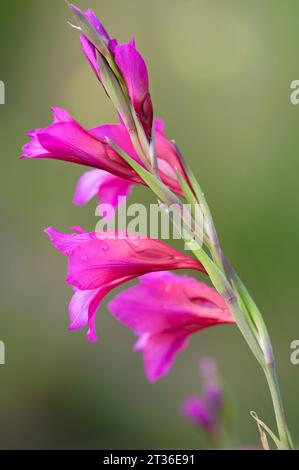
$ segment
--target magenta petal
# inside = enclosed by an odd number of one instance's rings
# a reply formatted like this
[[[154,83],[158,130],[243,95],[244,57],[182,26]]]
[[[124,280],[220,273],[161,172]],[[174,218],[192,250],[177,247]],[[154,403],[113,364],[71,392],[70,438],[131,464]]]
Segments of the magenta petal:
[[[100,186],[105,178],[105,176],[110,174],[101,170],[91,170],[84,173],[80,178],[77,184],[76,188],[73,202],[77,205],[84,205],[89,202],[92,198],[98,194]]]
[[[41,145],[58,159],[67,160],[74,160],[77,162],[88,165],[93,166],[99,165],[105,156],[105,148],[103,144],[95,139],[75,122],[60,122],[38,133],[38,139]]]
[[[142,183],[140,178],[129,166],[107,143],[104,138],[114,136],[113,140],[130,155],[137,160],[139,159],[134,151],[127,132],[121,125],[107,125],[95,128],[90,131],[84,129],[64,110],[57,108],[53,108],[54,118],[54,123],[43,129],[37,129],[29,132],[30,142],[23,147],[23,154],[20,158],[47,158],[66,161],[97,168],[108,172],[121,178],[127,179],[136,183]]]
[[[182,351],[188,345],[188,337],[186,333],[173,331],[167,332],[167,331],[160,333],[151,335],[145,339],[141,348],[139,339],[138,350],[143,351],[144,365],[147,377],[149,381],[154,382],[166,375],[170,370],[173,363],[178,353]]]
[[[128,43],[119,44],[115,50],[115,60],[125,79],[128,88],[129,94],[134,104],[142,102],[147,94],[149,86],[148,77],[146,66],[144,61],[140,54],[136,48],[134,38]]]
[[[49,158],[63,160],[92,166],[103,165],[103,161],[106,157],[105,147],[104,144],[97,140],[86,131],[79,126],[65,111],[54,108],[54,124],[51,125],[44,129],[38,129],[29,133],[31,141],[22,148],[24,152],[23,157],[34,158]],[[66,117],[66,120],[61,120]]]
[[[71,300],[69,307],[70,319],[70,323],[69,330],[83,329],[89,324],[89,328],[87,334],[89,341],[93,342],[97,340],[96,330],[95,325],[95,315],[101,301],[107,293],[104,289],[97,289],[93,290],[85,290],[87,291],[76,290]]]
[[[113,314],[124,324],[131,328],[139,335],[147,333],[152,334],[171,329],[185,331],[191,333],[217,323],[235,323],[222,297],[212,288],[188,276],[181,276],[167,272],[152,272],[141,277],[138,284],[122,292],[111,301],[109,305]],[[133,310],[134,315],[130,315]]]
[[[203,266],[196,260],[185,255],[157,240],[132,236],[125,232],[82,233],[77,227],[75,233],[65,234],[59,232],[52,228],[45,229],[45,231],[56,248],[68,257],[68,269],[67,282],[73,286],[76,290],[70,309],[72,325],[86,325],[88,308],[89,339],[95,339],[95,330],[94,323],[97,306],[102,298],[115,287],[148,272],[170,269],[196,269],[204,272]],[[79,292],[86,291],[86,296]]]
[[[71,8],[81,16],[84,14],[93,29],[109,47],[110,52],[121,72],[128,89],[128,92],[136,112],[143,125],[147,135],[150,139],[152,129],[153,115],[153,110],[149,90],[148,75],[146,65],[142,57],[136,48],[134,38],[128,43],[120,44],[114,39],[112,40],[103,26],[91,9],[84,13],[72,4]],[[97,58],[97,49],[84,34],[81,37],[82,49],[87,59],[99,80],[101,81]]]
[[[117,277],[124,277],[132,274],[136,277],[148,272],[164,269],[177,269],[191,267],[200,267],[194,260],[182,257],[175,259],[166,245],[160,245],[157,241],[141,240],[136,241],[112,239],[106,239],[102,240],[97,238],[88,240],[83,243],[79,244],[69,257],[69,266],[67,282],[81,289],[94,289],[105,283],[113,282]],[[140,251],[135,250],[134,243],[139,243]]]
[[[129,280],[129,278],[125,278],[117,281],[117,282],[105,285],[100,288],[92,290],[75,290],[69,305],[70,325],[68,329],[70,330],[83,329],[88,326],[87,337],[90,342],[95,342],[97,338],[95,322],[97,309],[99,308],[101,302],[108,293],[118,285]]]
[[[114,55],[115,51],[116,48],[118,44],[118,40],[114,38],[115,39],[112,39],[110,40],[108,46],[109,44],[109,48],[113,55]]]
[[[31,137],[31,139],[28,143],[23,146],[23,152],[21,156],[20,157],[21,159],[28,158],[51,158],[51,153],[42,147],[37,137],[37,132],[38,130],[34,131],[30,131],[27,135]]]
[[[209,409],[207,405],[201,398],[194,396],[189,398],[183,403],[182,408],[182,412],[185,417],[193,423],[207,431],[211,431],[215,425],[215,418]]]
[[[203,390],[203,397],[205,397],[207,402],[209,403],[210,408],[216,412],[221,406],[223,403],[223,395],[218,382],[217,380],[209,382],[208,380],[204,385]]]
[[[106,138],[110,139],[136,161],[141,163],[139,158],[133,146],[127,129],[121,124],[109,124],[93,128],[88,131],[82,128],[65,110],[53,107],[54,123],[43,129],[36,129],[28,133],[31,139],[23,148],[23,154],[20,158],[47,158],[71,162],[103,170],[133,183],[144,184],[138,176],[127,164],[107,143]],[[182,192],[176,176],[175,170],[182,171],[173,144],[169,142],[162,132],[163,126],[161,121],[155,121],[156,133],[157,154],[161,178],[165,184],[180,195]]]
[[[202,270],[202,266],[195,260],[186,256],[157,240],[140,238],[134,239],[124,233],[122,234],[125,239],[99,239],[96,234],[87,239],[76,241],[83,235],[75,235],[76,245],[69,255],[69,264],[67,280],[68,283],[80,289],[85,290],[93,289],[122,277],[131,276],[137,277],[148,272],[172,269],[186,269],[190,268]]]
[[[62,122],[54,124],[46,129],[40,131],[37,135],[38,140],[43,149],[48,152],[46,156],[50,156],[50,158],[72,162],[101,169],[112,173],[119,177],[123,177],[132,181],[139,181],[139,179],[132,169],[122,160],[120,156],[105,143],[94,137],[92,133],[85,130],[77,123],[75,121],[71,122]]]
[[[81,245],[83,241],[87,241],[91,239],[91,234],[89,234],[76,227],[73,229],[75,233],[66,234],[58,231],[51,227],[47,227],[44,231],[48,236],[53,245],[62,253],[66,256],[70,255],[74,251],[76,247]]]
[[[151,135],[151,130],[153,118],[153,111],[149,91],[149,86],[148,75],[146,65],[142,57],[136,48],[134,38],[128,43],[120,44],[116,46],[114,51],[116,63],[121,71],[126,83],[130,97],[136,112],[149,136]]]
[[[155,128],[156,132],[164,133],[165,129],[165,124],[163,120],[161,119],[155,119]]]
[[[98,79],[101,81],[101,78],[97,60],[97,52],[95,46],[83,35],[80,36],[82,50],[84,54],[92,68]]]
[[[98,195],[100,204],[110,204],[114,210],[118,207],[120,201],[120,197],[126,197],[129,195],[132,185],[131,183],[124,179],[120,178],[102,170],[90,170],[92,171],[85,172],[78,181],[74,198],[74,203],[77,205],[83,205],[90,201],[94,196]]]
[[[139,339],[134,350],[143,351],[146,372],[149,379],[154,381],[168,373],[177,354],[184,349],[191,334],[213,325],[228,323],[235,323],[224,301],[214,289],[187,276],[178,276],[169,272],[153,272],[140,278],[140,283],[118,294],[109,304],[110,311],[119,321],[133,330]]]
[[[97,17],[93,10],[89,9],[85,12],[83,12],[80,8],[75,5],[71,3],[68,3],[69,8],[76,14],[80,16],[81,18],[84,14],[85,17],[96,32],[108,43],[110,40],[110,38],[106,30],[100,21]]]
[[[109,204],[116,209],[120,203],[120,198],[127,198],[131,192],[132,184],[126,180],[112,175],[109,175],[106,180],[102,184],[99,189],[98,196],[99,194],[99,202],[103,204]]]
[[[70,324],[69,329],[73,330],[86,327],[88,323],[89,311],[90,305],[96,296],[98,291],[96,288],[95,290],[91,290],[87,291],[76,290],[72,298],[69,306],[70,320]]]
[[[200,363],[200,372],[202,376],[203,383],[201,395],[197,396],[193,396],[184,401],[182,408],[182,412],[186,418],[201,428],[211,436],[217,435],[223,423],[222,421],[225,404],[225,397],[219,380],[216,362],[211,358],[205,358]]]
[[[131,139],[127,130],[122,124],[107,124],[100,126],[96,127],[89,130],[89,133],[97,139],[104,142],[106,138],[110,139],[136,161],[141,162],[132,144]]]
[[[156,148],[158,159],[160,163],[167,163],[168,167],[172,169],[171,177],[176,179],[175,175],[176,171],[180,172],[181,174],[185,174],[181,164],[180,159],[172,142],[168,140],[164,133],[164,125],[163,121],[159,120],[155,120],[156,140]],[[164,171],[160,164],[160,170]]]
[[[20,158],[51,158],[52,156],[50,152],[41,145],[38,138],[38,134],[44,130],[42,129],[36,129],[28,132],[28,136],[31,137],[31,141],[23,147],[23,154]],[[53,113],[53,124],[65,121],[68,122],[72,122],[73,120],[71,116],[70,116],[68,112],[61,108],[56,107],[52,107],[51,109]]]
[[[90,23],[99,35],[108,43],[110,42],[110,38],[109,35],[103,25],[97,17],[93,10],[90,9],[85,12],[86,19],[87,18],[88,19]]]
[[[105,297],[112,290],[118,286],[124,283],[129,281],[132,277],[125,277],[116,280],[116,281],[109,284],[104,285],[100,288],[93,291],[91,291],[95,293],[88,299],[90,300],[88,308],[88,324],[89,328],[86,334],[87,337],[90,342],[95,342],[97,339],[96,328],[95,323],[97,310],[100,304]],[[87,291],[80,291],[83,292],[89,292]],[[80,304],[78,310],[79,313]]]
[[[70,122],[74,121],[73,119],[67,111],[62,108],[54,107],[51,108],[54,116],[54,123],[63,122]]]
[[[73,230],[71,231],[78,233],[76,234],[81,234],[85,233],[85,230],[80,226],[76,225],[71,227],[70,226],[70,230]]]

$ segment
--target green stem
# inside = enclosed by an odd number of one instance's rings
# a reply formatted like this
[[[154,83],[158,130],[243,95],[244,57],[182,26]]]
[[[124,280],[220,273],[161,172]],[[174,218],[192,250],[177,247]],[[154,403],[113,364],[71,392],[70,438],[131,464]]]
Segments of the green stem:
[[[287,449],[291,450],[294,448],[292,440],[287,424],[283,406],[282,399],[279,387],[275,366],[276,365],[272,364],[264,367],[264,372],[267,380],[271,395],[275,414],[277,423],[278,430],[280,439],[287,448]]]
[[[220,295],[225,299],[228,306],[240,330],[254,355],[260,364],[263,365],[264,361],[263,353],[250,327],[239,306],[236,294],[234,292],[224,273],[219,269],[205,252],[202,248],[197,250],[191,247],[196,257],[204,266],[214,286]]]

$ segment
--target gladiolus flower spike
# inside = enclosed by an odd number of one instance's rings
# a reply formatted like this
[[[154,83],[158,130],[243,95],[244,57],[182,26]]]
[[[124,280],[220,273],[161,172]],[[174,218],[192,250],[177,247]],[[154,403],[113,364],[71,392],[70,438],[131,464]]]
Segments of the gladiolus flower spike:
[[[84,12],[72,4],[69,5],[81,34],[81,44],[86,59],[114,105],[120,122],[86,130],[63,109],[53,107],[54,121],[50,126],[29,132],[30,142],[24,146],[22,158],[48,158],[82,165],[92,168],[80,178],[73,201],[81,206],[95,196],[116,207],[119,195],[127,197],[135,183],[150,187],[161,203],[169,206],[170,201],[179,201],[179,197],[184,197],[188,203],[201,205],[204,217],[204,247],[198,244],[199,234],[191,247],[196,260],[156,240],[141,237],[134,240],[127,232],[113,238],[107,234],[87,233],[78,228],[71,234],[63,234],[50,228],[45,230],[52,242],[69,259],[67,282],[73,286],[74,294],[70,304],[70,329],[88,327],[88,338],[92,341],[96,340],[95,315],[100,302],[113,288],[138,277],[139,284],[118,295],[110,304],[110,309],[115,318],[133,330],[138,338],[136,349],[143,352],[146,374],[152,382],[169,372],[176,355],[185,348],[191,334],[212,325],[235,322],[266,375],[274,407],[279,437],[278,447],[292,449],[293,445],[282,404],[276,373],[272,345],[261,313],[247,290],[223,253],[211,212],[203,192],[191,169],[175,143],[167,139],[162,121],[154,118],[147,67],[138,49],[134,38],[123,44],[112,38],[92,10]],[[190,278],[176,276],[166,271],[179,269],[193,269],[207,273],[216,290]],[[191,226],[198,228],[192,215]],[[269,432],[269,428],[260,420],[264,424],[263,432]]]

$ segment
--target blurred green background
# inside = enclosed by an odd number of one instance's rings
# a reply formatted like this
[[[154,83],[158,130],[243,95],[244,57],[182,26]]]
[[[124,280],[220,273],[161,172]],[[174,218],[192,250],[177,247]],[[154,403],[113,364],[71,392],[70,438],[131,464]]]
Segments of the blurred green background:
[[[51,122],[50,105],[63,106],[86,127],[116,120],[113,109],[81,53],[78,36],[66,23],[71,17],[63,0],[2,0],[0,20],[0,79],[6,83],[6,105],[0,106],[1,192],[1,297],[0,338],[6,345],[6,366],[0,366],[0,448],[193,448],[206,446],[201,434],[182,418],[178,410],[185,395],[197,393],[201,387],[196,365],[201,357],[211,355],[217,360],[223,377],[238,400],[237,446],[258,444],[257,429],[248,413],[255,409],[271,428],[275,427],[271,404],[264,377],[236,328],[227,326],[207,330],[194,336],[188,349],[179,357],[170,375],[153,386],[144,377],[141,355],[132,352],[133,334],[110,317],[104,305],[98,315],[99,342],[93,345],[88,343],[83,331],[67,332],[68,318],[67,309],[71,290],[65,283],[66,261],[50,244],[42,230],[50,225],[63,230],[77,223],[91,230],[98,219],[94,216],[95,200],[88,207],[78,208],[71,204],[75,183],[83,168],[53,161],[18,161],[28,129],[44,126]],[[299,78],[299,5],[297,0],[232,1],[210,0],[77,0],[79,7],[95,9],[111,34],[124,41],[134,34],[139,48],[147,61],[156,116],[166,119],[168,137],[175,138],[191,162],[204,188],[215,217],[225,251],[246,282],[264,313],[275,347],[282,390],[289,422],[295,441],[299,442],[299,408],[298,404],[299,368],[290,364],[290,341],[299,338],[298,306],[299,154],[299,107],[290,104],[290,82]],[[132,201],[151,199],[146,189],[136,188]]]

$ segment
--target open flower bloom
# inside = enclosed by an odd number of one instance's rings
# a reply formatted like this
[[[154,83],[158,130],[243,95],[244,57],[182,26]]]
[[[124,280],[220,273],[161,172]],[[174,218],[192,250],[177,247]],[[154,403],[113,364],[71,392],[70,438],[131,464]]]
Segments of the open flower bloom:
[[[66,161],[100,169],[103,172],[93,173],[88,172],[86,176],[81,180],[76,192],[75,200],[76,204],[83,204],[96,194],[101,195],[101,202],[106,203],[112,201],[116,208],[117,196],[128,195],[132,183],[145,184],[136,173],[106,141],[106,137],[110,139],[136,161],[141,164],[132,144],[127,130],[121,123],[99,126],[88,131],[84,129],[64,110],[59,108],[52,108],[54,116],[54,121],[49,127],[28,132],[32,140],[24,146],[21,158],[47,158]],[[161,179],[167,185],[178,194],[181,194],[181,189],[177,179],[175,171],[184,172],[173,145],[164,135],[164,123],[160,120],[155,120],[156,138],[156,148]],[[108,184],[112,185],[113,198],[111,198],[107,189]]]
[[[92,10],[88,10],[84,12],[74,5],[69,5],[76,17],[80,19],[82,25],[82,18],[87,23],[89,32],[88,37],[83,33],[81,37],[82,50],[95,73],[98,79],[102,82],[101,72],[98,61],[98,54],[102,54],[105,59],[111,64],[111,59],[117,68],[125,84],[129,98],[149,140],[152,132],[153,114],[153,109],[149,89],[149,82],[147,68],[144,60],[136,47],[134,37],[130,42],[119,44],[116,38],[112,40],[103,25]]]
[[[61,233],[49,227],[46,232],[55,247],[68,257],[68,269],[67,282],[74,287],[75,292],[70,304],[70,329],[84,328],[90,326],[87,335],[90,341],[96,341],[95,319],[96,311],[102,299],[115,287],[137,277],[150,272],[173,269],[194,269],[205,272],[203,266],[196,260],[185,255],[163,243],[154,239],[133,236],[125,232],[118,232],[86,233],[77,228],[75,233],[69,234]]]
[[[168,373],[177,355],[187,346],[190,335],[212,325],[235,322],[223,299],[214,289],[196,280],[186,276],[178,276],[169,272],[156,272],[141,277],[139,284],[122,292],[113,300],[109,303],[109,308],[115,318],[133,330],[139,339],[135,346],[135,350],[143,352],[146,375],[150,381],[155,381]]]
[[[211,438],[215,438],[219,432],[221,425],[221,421],[224,405],[224,399],[218,376],[216,363],[210,358],[206,358],[200,362],[200,371],[203,381],[202,392],[200,396],[192,396],[187,398],[182,405],[182,414],[190,421],[207,433]]]
[[[21,158],[47,158],[66,161],[96,168],[101,169],[132,182],[142,183],[140,179],[137,175],[129,166],[105,141],[106,136],[110,138],[118,145],[125,150],[131,150],[131,143],[125,128],[119,124],[115,125],[105,125],[88,131],[84,129],[64,110],[60,108],[52,108],[54,119],[53,123],[48,127],[31,131],[28,135],[31,137],[31,141],[23,147],[23,153]],[[135,153],[134,157],[138,158]]]

